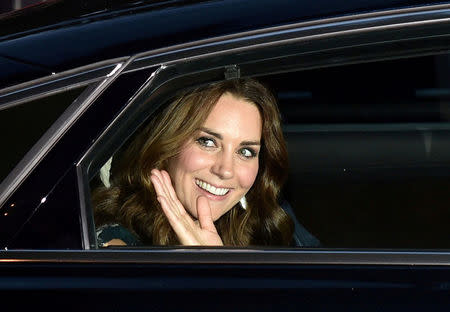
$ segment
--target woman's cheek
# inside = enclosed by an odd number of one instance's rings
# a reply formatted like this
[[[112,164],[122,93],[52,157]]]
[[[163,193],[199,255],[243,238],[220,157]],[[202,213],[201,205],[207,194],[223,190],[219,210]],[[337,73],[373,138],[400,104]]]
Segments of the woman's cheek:
[[[239,178],[241,187],[246,189],[250,189],[253,185],[257,176],[259,167],[258,166],[258,162],[255,163],[257,164],[253,164],[249,166],[243,166],[239,171]]]
[[[181,154],[182,162],[184,165],[185,171],[189,172],[193,172],[203,168],[207,165],[208,161],[207,155],[204,154],[207,154],[194,146],[192,146],[186,150]]]

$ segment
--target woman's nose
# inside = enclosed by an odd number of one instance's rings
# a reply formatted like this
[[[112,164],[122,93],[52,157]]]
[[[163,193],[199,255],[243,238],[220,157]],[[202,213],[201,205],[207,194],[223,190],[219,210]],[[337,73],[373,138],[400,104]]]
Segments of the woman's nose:
[[[218,176],[222,179],[229,179],[233,177],[234,175],[234,163],[233,156],[232,152],[227,152],[223,151],[219,153],[218,153],[214,163],[212,167],[211,168],[212,173],[213,173]]]

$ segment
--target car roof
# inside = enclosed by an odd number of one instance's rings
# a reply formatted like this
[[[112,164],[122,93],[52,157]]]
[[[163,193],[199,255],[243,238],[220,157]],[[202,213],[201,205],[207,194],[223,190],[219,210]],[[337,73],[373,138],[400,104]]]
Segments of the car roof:
[[[357,0],[337,1],[331,0],[299,1],[295,2],[288,0],[233,0],[187,1],[171,0],[173,1],[79,1],[50,1],[19,11],[0,15],[0,66],[5,69],[0,74],[0,88],[17,83],[105,60],[125,56],[182,43],[270,27],[295,23],[316,19],[422,5],[429,5],[431,1],[417,0],[375,0],[365,1]]]

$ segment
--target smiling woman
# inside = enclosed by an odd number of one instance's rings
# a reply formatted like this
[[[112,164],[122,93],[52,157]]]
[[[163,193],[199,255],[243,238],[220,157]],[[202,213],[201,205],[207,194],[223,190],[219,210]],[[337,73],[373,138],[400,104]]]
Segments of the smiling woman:
[[[234,246],[269,245],[286,246],[292,242],[293,222],[278,204],[279,193],[287,174],[287,151],[280,124],[279,114],[274,98],[263,85],[253,79],[237,79],[208,85],[183,94],[153,118],[149,123],[118,156],[113,159],[111,185],[97,188],[93,191],[94,214],[97,230],[97,239],[101,246],[120,245],[223,245]]]

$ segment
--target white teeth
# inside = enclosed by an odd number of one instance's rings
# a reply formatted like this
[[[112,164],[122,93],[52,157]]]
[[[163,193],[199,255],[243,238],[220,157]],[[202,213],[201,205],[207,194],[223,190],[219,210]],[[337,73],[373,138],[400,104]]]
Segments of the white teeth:
[[[203,181],[201,181],[197,179],[195,179],[195,183],[200,187],[205,190],[211,193],[212,194],[222,196],[228,193],[229,189],[227,188],[217,188]]]

